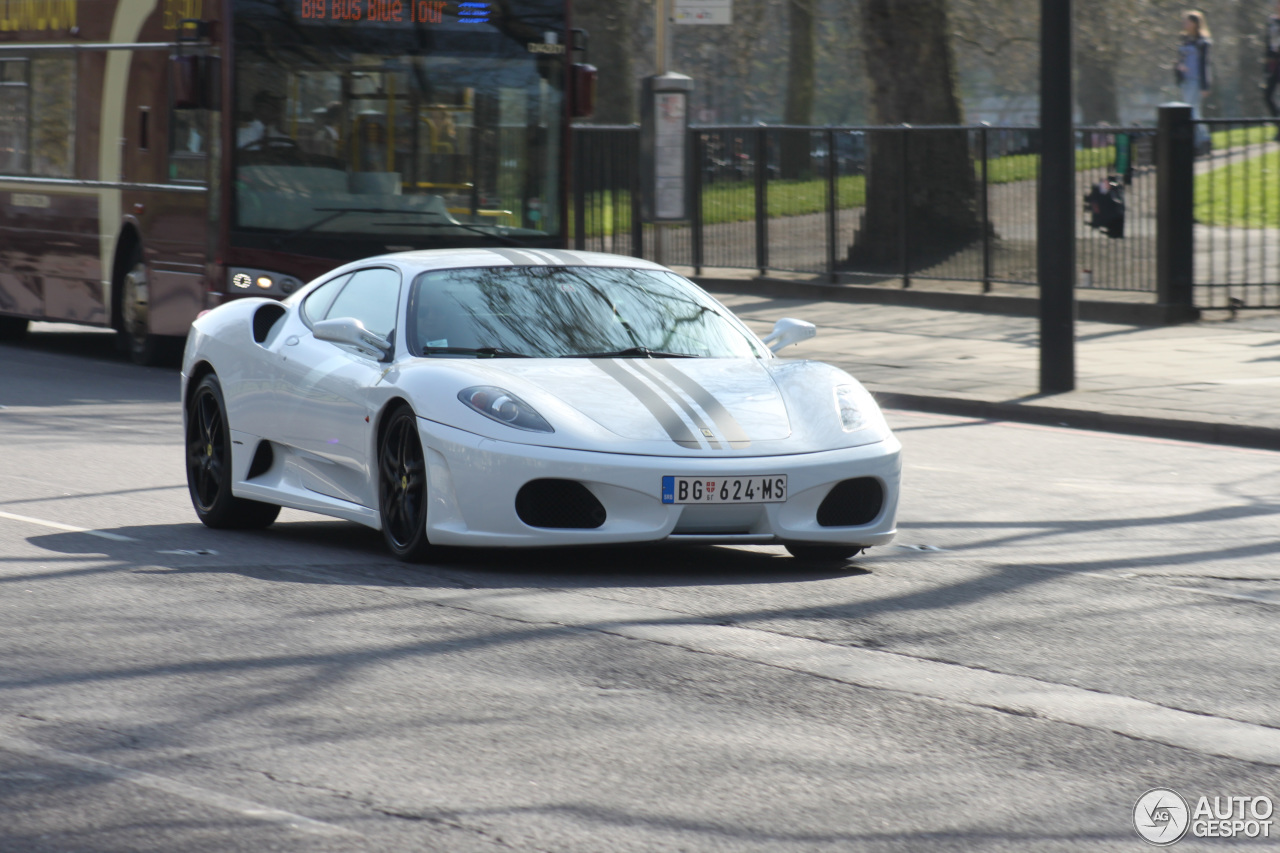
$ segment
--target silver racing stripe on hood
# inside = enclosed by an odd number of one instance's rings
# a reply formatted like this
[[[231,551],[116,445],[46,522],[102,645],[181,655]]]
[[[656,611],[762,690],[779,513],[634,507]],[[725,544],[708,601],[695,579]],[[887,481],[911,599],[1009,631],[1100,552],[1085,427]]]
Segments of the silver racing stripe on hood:
[[[707,440],[712,449],[721,449],[721,443],[689,402],[666,382],[648,365],[639,361],[630,363],[633,368],[667,393],[681,408],[699,431]]]
[[[720,402],[715,396],[671,362],[666,360],[656,360],[652,367],[667,378],[692,399],[713,421],[720,432],[728,441],[731,448],[738,449],[749,447],[752,441],[734,417]]]
[[[631,373],[621,364],[611,359],[590,359],[590,362],[614,379],[635,397],[652,414],[676,445],[689,449],[702,449],[702,443],[695,437],[679,414],[670,406],[638,376]]]

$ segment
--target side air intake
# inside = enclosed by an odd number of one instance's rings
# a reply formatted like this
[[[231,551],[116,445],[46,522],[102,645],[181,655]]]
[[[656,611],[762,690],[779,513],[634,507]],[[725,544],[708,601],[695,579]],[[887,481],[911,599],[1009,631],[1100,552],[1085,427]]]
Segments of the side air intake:
[[[565,529],[594,529],[603,525],[607,516],[606,510],[600,502],[584,485],[575,481],[559,479],[538,479],[525,484],[516,495],[515,506],[518,517],[526,524],[533,527]]]

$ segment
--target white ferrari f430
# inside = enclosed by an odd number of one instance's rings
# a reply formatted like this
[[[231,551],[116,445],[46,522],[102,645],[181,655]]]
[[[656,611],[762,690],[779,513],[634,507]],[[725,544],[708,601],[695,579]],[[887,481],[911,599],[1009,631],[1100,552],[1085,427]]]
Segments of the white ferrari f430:
[[[610,254],[516,249],[412,251],[371,258],[339,267],[280,301],[256,298],[234,300],[199,317],[188,336],[182,370],[186,464],[190,495],[200,520],[213,528],[266,527],[283,505],[380,528],[392,553],[405,560],[423,560],[432,545],[515,547],[654,542],[780,544],[803,559],[843,559],[893,538],[900,477],[900,446],[869,393],[848,373],[818,361],[778,358],[773,351],[813,335],[813,325],[784,318],[763,341],[698,286],[660,265]]]

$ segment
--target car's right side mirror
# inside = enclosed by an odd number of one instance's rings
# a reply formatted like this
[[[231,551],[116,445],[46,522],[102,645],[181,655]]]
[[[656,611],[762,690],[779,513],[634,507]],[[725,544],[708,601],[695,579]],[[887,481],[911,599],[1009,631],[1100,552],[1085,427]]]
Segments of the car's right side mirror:
[[[771,333],[763,338],[763,342],[775,353],[787,346],[812,338],[816,335],[816,325],[802,320],[791,318],[781,318],[776,323]]]

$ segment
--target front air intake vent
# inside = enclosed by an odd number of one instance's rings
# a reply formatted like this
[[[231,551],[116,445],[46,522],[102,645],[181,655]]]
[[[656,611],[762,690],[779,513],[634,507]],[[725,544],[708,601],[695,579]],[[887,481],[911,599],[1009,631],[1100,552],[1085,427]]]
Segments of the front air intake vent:
[[[596,529],[604,524],[607,514],[602,504],[584,485],[575,481],[559,479],[538,479],[525,484],[518,492],[515,502],[516,513],[525,524],[533,527],[567,529]]]
[[[869,477],[844,480],[833,487],[819,507],[816,518],[819,525],[825,527],[835,527],[858,526],[870,523],[880,514],[884,498],[883,487],[877,479]]]

